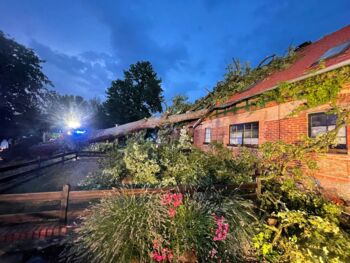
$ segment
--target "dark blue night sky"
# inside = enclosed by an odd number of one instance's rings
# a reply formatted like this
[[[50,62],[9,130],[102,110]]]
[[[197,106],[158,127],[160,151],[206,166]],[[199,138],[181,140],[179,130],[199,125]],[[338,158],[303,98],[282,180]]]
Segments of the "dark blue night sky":
[[[248,60],[254,65],[266,56],[274,53],[283,54],[290,45],[296,45],[308,40],[314,41],[350,23],[350,0],[337,0],[327,1],[317,0],[291,1],[279,0],[253,1],[175,0],[171,1],[161,0],[128,1],[66,0],[49,1],[41,0],[0,0],[0,30],[15,38],[19,42],[31,47],[45,60],[44,71],[53,82],[56,90],[62,93],[77,94],[90,98],[97,96],[103,98],[105,90],[112,80],[122,76],[122,70],[139,60],[150,60],[162,79],[166,100],[177,94],[186,94],[193,100],[206,94],[224,74],[226,65],[235,57],[244,61]]]

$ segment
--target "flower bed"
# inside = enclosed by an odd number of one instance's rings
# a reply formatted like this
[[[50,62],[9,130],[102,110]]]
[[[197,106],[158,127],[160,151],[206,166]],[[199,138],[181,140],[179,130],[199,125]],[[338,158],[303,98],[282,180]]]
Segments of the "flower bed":
[[[225,197],[218,193],[198,193],[191,195],[184,195],[180,193],[166,193],[161,195],[124,196],[106,199],[99,204],[91,208],[93,215],[84,219],[82,225],[70,239],[69,244],[63,254],[63,259],[68,262],[197,262],[224,262],[243,261],[244,257],[251,251],[250,241],[253,236],[253,223],[255,219],[252,212],[253,205],[249,202],[233,198]]]

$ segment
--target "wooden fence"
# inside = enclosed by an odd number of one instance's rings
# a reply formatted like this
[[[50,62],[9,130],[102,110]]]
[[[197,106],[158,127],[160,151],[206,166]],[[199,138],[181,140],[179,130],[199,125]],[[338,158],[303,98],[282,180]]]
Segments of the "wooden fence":
[[[68,152],[59,154],[45,158],[39,158],[36,160],[25,162],[19,164],[8,166],[0,167],[0,174],[11,171],[15,171],[26,167],[33,166],[28,170],[24,171],[20,171],[17,173],[8,175],[0,176],[0,183],[5,183],[12,180],[17,178],[48,167],[58,164],[63,163],[69,160],[76,159],[79,157],[101,157],[105,156],[105,152],[83,151],[77,152]],[[57,159],[59,159],[52,162],[48,162]]]
[[[85,208],[72,208],[69,206],[73,203],[84,203],[110,196],[125,195],[137,195],[163,193],[170,191],[179,191],[183,193],[200,192],[211,190],[233,191],[240,192],[240,196],[247,198],[256,198],[261,192],[261,181],[258,180],[254,183],[249,183],[237,185],[216,185],[211,188],[195,188],[189,187],[167,188],[143,188],[103,190],[75,191],[70,191],[69,185],[64,185],[62,192],[48,192],[36,193],[14,194],[6,194],[0,195],[0,204],[7,206],[26,203],[30,204],[56,201],[60,201],[60,209],[58,210],[45,211],[30,213],[4,214],[0,216],[0,224],[9,224],[31,222],[54,220],[59,220],[62,224],[66,224],[68,220],[76,218],[86,212]]]

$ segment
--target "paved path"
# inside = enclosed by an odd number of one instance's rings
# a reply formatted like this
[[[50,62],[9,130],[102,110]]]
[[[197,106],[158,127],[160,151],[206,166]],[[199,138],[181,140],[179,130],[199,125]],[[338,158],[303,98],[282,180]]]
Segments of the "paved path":
[[[23,193],[38,192],[61,191],[64,184],[70,184],[73,190],[77,189],[80,182],[91,172],[97,171],[99,170],[99,166],[98,162],[99,158],[93,157],[82,157],[77,160],[68,161],[63,164],[58,164],[51,167],[42,169],[42,170],[35,172],[35,174],[31,175],[33,178],[26,182],[20,184],[12,188],[8,189],[3,192],[8,194],[13,193]]]
[[[83,157],[76,160],[68,161],[63,164],[58,164],[51,167],[40,170],[37,174],[31,175],[32,179],[4,192],[7,193],[24,193],[37,192],[62,191],[62,186],[68,183],[71,185],[73,190],[77,188],[80,182],[91,172],[99,170],[99,158],[91,157]],[[28,223],[12,225],[0,225],[0,262],[5,262],[1,255],[7,251],[17,251],[21,246],[24,250],[33,249],[39,246],[45,246],[60,243],[62,237],[75,227],[73,227],[60,224],[57,220],[49,222]],[[59,209],[60,201],[56,202],[48,202],[43,205],[34,203],[30,205],[26,204],[19,204],[15,206],[9,206],[5,204],[0,204],[0,214],[22,213],[31,212],[38,210],[51,210],[51,208]]]

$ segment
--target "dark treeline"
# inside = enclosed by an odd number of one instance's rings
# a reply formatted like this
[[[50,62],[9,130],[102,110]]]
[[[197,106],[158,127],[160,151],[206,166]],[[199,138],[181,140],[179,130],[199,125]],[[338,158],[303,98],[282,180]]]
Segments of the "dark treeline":
[[[87,100],[80,96],[68,95],[63,95],[54,90],[54,85],[43,72],[42,65],[45,61],[40,58],[33,50],[20,44],[0,31],[0,139],[7,138],[16,139],[26,137],[40,137],[44,131],[60,130],[64,128],[64,119],[73,116],[80,119],[88,129],[100,129],[122,124],[148,117],[157,112],[162,112],[163,92],[161,85],[161,80],[157,75],[149,61],[142,61],[131,65],[129,69],[124,71],[124,76],[112,82],[110,87],[106,87],[106,100],[103,102],[97,98]]]

